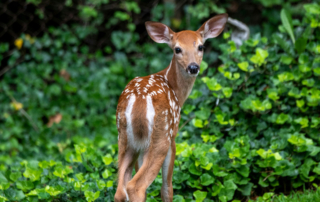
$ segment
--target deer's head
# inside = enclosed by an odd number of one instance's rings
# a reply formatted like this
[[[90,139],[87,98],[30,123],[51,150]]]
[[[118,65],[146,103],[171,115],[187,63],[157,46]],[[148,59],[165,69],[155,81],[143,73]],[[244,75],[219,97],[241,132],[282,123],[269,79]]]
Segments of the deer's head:
[[[167,26],[161,23],[157,22],[153,22],[149,21],[145,23],[147,31],[149,35],[155,42],[160,43],[166,43],[172,48],[174,52],[174,56],[177,66],[184,72],[189,76],[197,76],[199,72],[201,62],[203,57],[204,43],[206,39],[213,38],[217,37],[223,30],[228,18],[228,14],[220,14],[210,19],[203,24],[197,31],[193,31],[187,30],[178,32],[174,32]]]

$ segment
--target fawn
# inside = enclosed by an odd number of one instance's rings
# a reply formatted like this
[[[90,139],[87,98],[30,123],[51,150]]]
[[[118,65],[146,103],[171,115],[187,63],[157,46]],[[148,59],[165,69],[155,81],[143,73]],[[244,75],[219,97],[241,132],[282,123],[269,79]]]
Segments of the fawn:
[[[119,145],[118,164],[118,185],[115,197],[116,202],[128,201],[135,202],[146,201],[146,190],[154,180],[162,167],[162,176],[163,182],[161,190],[161,195],[162,201],[172,201],[173,197],[172,178],[176,147],[175,146],[175,137],[177,133],[180,119],[180,112],[181,108],[191,91],[195,80],[199,72],[203,55],[204,43],[206,39],[217,37],[223,30],[228,18],[228,14],[220,14],[208,20],[196,31],[191,31],[187,30],[176,33],[172,31],[169,27],[161,23],[149,21],[145,23],[148,34],[156,43],[166,43],[173,49],[174,53],[169,66],[165,69],[157,73],[143,77],[137,77],[129,82],[119,99],[117,109],[118,147]],[[132,172],[135,165],[136,173],[132,179]]]

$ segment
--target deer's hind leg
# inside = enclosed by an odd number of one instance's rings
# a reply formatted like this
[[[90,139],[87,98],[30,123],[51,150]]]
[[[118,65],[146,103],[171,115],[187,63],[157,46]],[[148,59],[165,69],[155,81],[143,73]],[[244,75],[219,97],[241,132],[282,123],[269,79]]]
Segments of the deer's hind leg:
[[[173,194],[172,179],[174,164],[175,157],[176,153],[176,149],[175,142],[176,141],[172,140],[171,145],[169,149],[165,159],[162,166],[162,176],[163,182],[161,190],[161,197],[163,202],[172,202],[173,200]]]
[[[132,179],[127,185],[127,189],[130,201],[131,202],[140,202],[146,200],[146,191],[158,174],[166,157],[169,146],[167,139],[163,141],[158,140],[156,141],[152,141],[144,156],[142,165],[138,171]]]
[[[138,153],[132,149],[128,148],[124,142],[126,143],[126,140],[119,139],[119,145],[118,166],[118,185],[117,190],[115,196],[115,202],[122,202],[129,201],[129,199],[127,191],[127,184],[132,178],[132,173],[134,165],[139,154],[140,153]],[[122,144],[120,144],[120,141],[122,141]]]

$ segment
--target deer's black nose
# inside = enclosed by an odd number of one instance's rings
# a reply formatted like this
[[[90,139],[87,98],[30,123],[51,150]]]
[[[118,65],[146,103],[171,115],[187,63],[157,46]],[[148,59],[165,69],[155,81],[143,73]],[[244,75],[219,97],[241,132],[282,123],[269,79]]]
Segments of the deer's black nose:
[[[188,68],[188,72],[191,74],[197,74],[198,73],[200,68],[199,65],[195,63],[190,63],[192,64],[189,64]]]

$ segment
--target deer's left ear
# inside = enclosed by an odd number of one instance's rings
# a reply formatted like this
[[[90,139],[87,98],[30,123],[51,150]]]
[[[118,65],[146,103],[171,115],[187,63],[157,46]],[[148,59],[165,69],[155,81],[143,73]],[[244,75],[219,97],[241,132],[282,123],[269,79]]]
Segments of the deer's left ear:
[[[226,23],[228,19],[228,14],[224,13],[226,14],[221,14],[214,17],[205,22],[197,31],[198,32],[199,32],[203,39],[203,41],[204,41],[209,38],[214,38],[218,36],[224,29]]]

